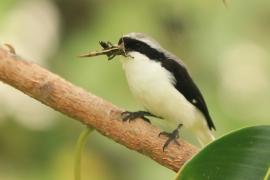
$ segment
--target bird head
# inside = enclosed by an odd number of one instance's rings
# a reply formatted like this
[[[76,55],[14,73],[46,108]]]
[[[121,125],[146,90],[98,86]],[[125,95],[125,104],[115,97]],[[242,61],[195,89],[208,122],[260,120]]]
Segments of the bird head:
[[[126,54],[136,59],[137,58],[133,56],[135,55],[136,57],[136,53],[139,53],[143,55],[148,57],[150,59],[156,59],[154,60],[164,59],[165,57],[164,49],[160,46],[158,42],[153,39],[142,33],[138,33],[132,32],[121,37],[118,42],[118,46],[123,47]]]

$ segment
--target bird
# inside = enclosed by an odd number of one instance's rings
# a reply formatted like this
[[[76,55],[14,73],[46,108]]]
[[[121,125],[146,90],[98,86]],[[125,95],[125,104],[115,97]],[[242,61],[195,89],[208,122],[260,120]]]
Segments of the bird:
[[[110,42],[105,42],[101,41],[100,44],[103,48],[103,51],[97,53],[96,51],[81,55],[80,57],[91,57],[99,55],[107,55],[109,61],[118,55],[125,56],[121,60],[123,69],[131,92],[135,98],[144,108],[144,110],[134,111],[125,111],[120,114],[123,121],[132,121],[140,118],[149,123],[151,123],[148,117],[154,117],[167,120],[178,125],[172,132],[161,131],[158,136],[166,136],[167,139],[163,146],[163,152],[172,141],[179,145],[177,140],[179,137],[179,129],[182,127],[193,133],[202,147],[203,147],[215,140],[211,130],[216,130],[216,129],[207,107],[206,103],[200,90],[191,77],[187,67],[181,59],[161,46],[157,41],[143,33],[132,32],[120,37],[117,45],[114,45]]]
[[[135,98],[146,109],[144,110],[132,112],[130,111],[126,111],[122,113],[122,119],[125,121],[129,120],[130,121],[140,118],[148,122],[149,122],[148,116],[158,117],[178,124],[176,128],[171,132],[161,132],[159,136],[163,135],[168,138],[163,147],[163,151],[173,141],[178,144],[179,143],[175,140],[179,138],[179,131],[180,127],[183,127],[194,134],[201,146],[203,147],[215,140],[215,138],[210,130],[216,130],[214,123],[211,117],[202,94],[198,87],[193,80],[186,66],[182,60],[172,53],[163,48],[156,40],[142,33],[133,32],[122,36],[118,41],[118,45],[124,47],[125,57],[121,60],[123,69],[131,92]]]

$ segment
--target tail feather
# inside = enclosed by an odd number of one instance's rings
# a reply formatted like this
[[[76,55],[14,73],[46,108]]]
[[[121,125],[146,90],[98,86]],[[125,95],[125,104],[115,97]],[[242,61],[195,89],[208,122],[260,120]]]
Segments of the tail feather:
[[[210,130],[206,129],[208,130],[203,130],[199,129],[201,130],[197,130],[196,129],[195,134],[201,146],[203,147],[215,140],[215,138],[212,134]]]

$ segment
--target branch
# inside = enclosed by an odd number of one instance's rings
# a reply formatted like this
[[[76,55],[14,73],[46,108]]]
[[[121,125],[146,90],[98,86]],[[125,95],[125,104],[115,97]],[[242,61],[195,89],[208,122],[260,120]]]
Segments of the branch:
[[[120,118],[120,114],[123,110],[108,102],[68,82],[57,75],[52,73],[45,69],[33,63],[24,60],[15,54],[15,50],[8,46],[5,48],[0,48],[0,80],[10,85],[50,107],[64,114],[77,120],[86,125],[94,127],[100,133],[132,150],[139,152],[151,158],[160,164],[177,172],[181,166],[197,152],[197,148],[183,140],[179,140],[180,147],[173,143],[163,152],[162,147],[166,140],[164,137],[157,137],[161,130],[139,119],[130,123],[121,121]]]

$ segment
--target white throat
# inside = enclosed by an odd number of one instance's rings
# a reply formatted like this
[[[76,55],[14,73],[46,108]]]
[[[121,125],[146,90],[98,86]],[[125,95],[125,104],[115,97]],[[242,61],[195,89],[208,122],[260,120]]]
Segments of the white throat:
[[[151,60],[146,56],[138,52],[129,52],[130,57],[123,59],[122,62],[123,68],[126,74],[128,82],[131,80],[133,82],[130,83],[136,83],[136,85],[138,85],[137,83],[151,83],[149,84],[157,83],[160,87],[165,82],[170,84],[175,82],[175,80],[172,74],[164,68],[161,65],[161,63],[153,60]],[[158,82],[155,81],[158,80]]]
[[[175,82],[174,76],[171,73],[161,66],[159,62],[151,60],[146,56],[138,52],[131,52],[128,54],[134,58],[127,58],[122,61],[123,66],[130,89],[132,93],[139,102],[149,111],[157,115],[165,117],[159,109],[163,106],[162,98],[166,99],[168,91],[176,91],[175,93],[179,94],[172,84]]]

